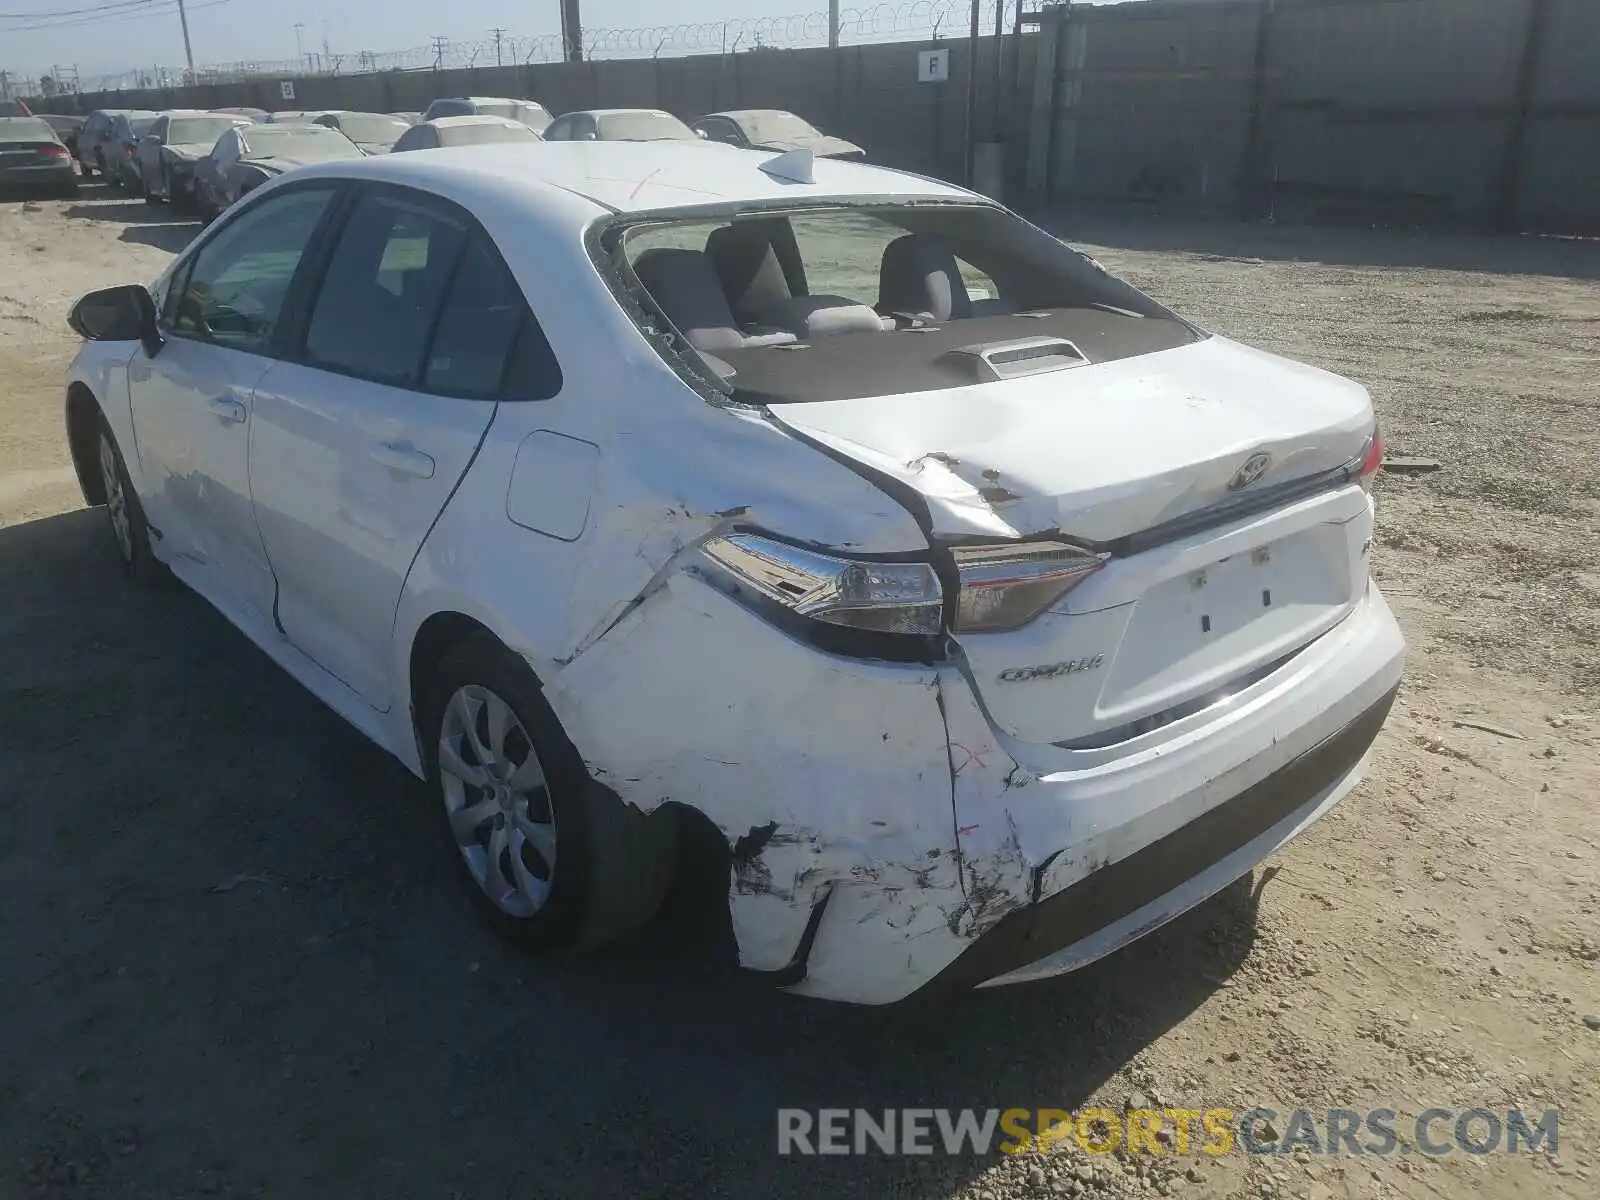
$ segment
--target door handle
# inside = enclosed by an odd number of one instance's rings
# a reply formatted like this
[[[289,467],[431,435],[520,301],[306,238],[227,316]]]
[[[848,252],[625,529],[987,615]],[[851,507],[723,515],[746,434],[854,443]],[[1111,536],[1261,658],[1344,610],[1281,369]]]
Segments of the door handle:
[[[387,442],[375,445],[371,451],[371,457],[386,468],[396,473],[423,479],[431,479],[435,473],[435,460],[429,455],[406,442]]]
[[[244,423],[247,418],[247,410],[244,404],[238,400],[231,397],[219,397],[210,400],[207,406],[210,412],[223,421],[230,423]]]

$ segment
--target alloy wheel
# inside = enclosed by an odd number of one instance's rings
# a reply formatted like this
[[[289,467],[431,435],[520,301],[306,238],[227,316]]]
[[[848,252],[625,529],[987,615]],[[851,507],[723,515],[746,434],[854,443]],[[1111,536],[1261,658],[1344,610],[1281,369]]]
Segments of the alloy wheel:
[[[477,684],[459,687],[445,707],[439,731],[438,762],[444,805],[459,852],[484,895],[501,911],[516,918],[530,918],[544,906],[550,894],[556,860],[556,822],[545,773],[529,735],[508,703],[493,691]]]
[[[100,441],[100,463],[107,508],[113,533],[124,562],[132,563],[134,556],[134,545],[129,510],[116,450],[108,434],[102,433]]]

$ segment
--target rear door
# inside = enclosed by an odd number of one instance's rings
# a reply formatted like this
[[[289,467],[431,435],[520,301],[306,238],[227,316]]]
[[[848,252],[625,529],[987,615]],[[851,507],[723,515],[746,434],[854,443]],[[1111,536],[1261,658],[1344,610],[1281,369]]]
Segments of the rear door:
[[[159,180],[161,147],[165,144],[167,131],[169,127],[169,117],[161,116],[156,120],[147,133],[140,138],[136,152],[139,176],[142,187],[148,192],[154,181]]]
[[[256,516],[279,587],[278,618],[282,630],[304,653],[383,712],[394,702],[388,668],[394,615],[405,578],[426,536],[471,463],[495,413],[499,386],[524,310],[520,294],[490,241],[463,211],[435,197],[407,189],[372,186],[353,204],[329,259],[293,362],[277,364],[257,388],[250,465]]]

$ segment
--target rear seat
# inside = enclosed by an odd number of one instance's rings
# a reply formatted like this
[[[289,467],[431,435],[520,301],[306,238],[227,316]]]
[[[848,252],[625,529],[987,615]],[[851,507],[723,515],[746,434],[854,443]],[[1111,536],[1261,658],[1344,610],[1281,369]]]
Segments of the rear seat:
[[[794,333],[778,330],[750,333],[739,328],[715,270],[704,252],[685,249],[655,247],[640,254],[633,269],[666,317],[695,349],[711,353],[796,342]]]
[[[881,318],[867,305],[836,295],[809,295],[804,270],[787,224],[780,219],[745,220],[714,229],[707,238],[705,250],[735,316],[746,330],[779,329],[790,333],[799,340],[844,333],[892,330],[895,322]],[[775,240],[788,233],[786,247]]]
[[[969,296],[954,253],[940,237],[924,234],[906,234],[885,246],[881,261],[878,311],[936,323],[1004,313],[1011,310],[1002,299],[973,301]]]

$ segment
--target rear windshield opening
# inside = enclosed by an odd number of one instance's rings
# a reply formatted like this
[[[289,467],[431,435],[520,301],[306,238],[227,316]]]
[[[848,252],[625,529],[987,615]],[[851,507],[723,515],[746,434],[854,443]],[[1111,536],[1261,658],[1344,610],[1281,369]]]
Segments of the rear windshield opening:
[[[731,216],[643,219],[611,235],[654,308],[677,332],[704,374],[751,403],[785,403],[928,391],[1056,371],[1148,353],[1197,340],[1201,335],[1149,298],[1080,254],[1009,213],[983,205],[927,203],[750,211]]]

